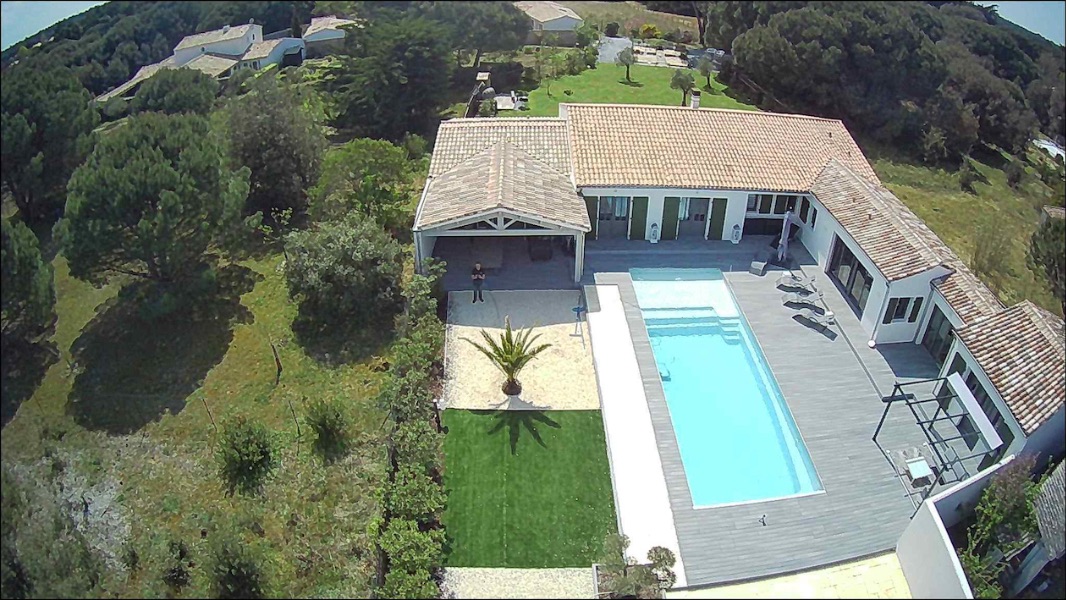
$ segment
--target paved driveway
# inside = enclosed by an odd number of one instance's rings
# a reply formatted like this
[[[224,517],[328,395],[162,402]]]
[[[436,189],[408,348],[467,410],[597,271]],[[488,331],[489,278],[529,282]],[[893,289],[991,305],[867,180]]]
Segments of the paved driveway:
[[[614,38],[603,36],[600,40],[598,48],[598,63],[614,63],[619,52],[623,49],[632,45],[631,39],[623,37]]]

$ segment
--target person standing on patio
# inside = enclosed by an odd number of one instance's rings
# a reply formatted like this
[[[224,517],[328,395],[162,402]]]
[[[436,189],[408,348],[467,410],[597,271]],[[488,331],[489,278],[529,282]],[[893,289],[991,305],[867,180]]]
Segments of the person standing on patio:
[[[472,303],[475,303],[479,300],[484,303],[482,288],[486,276],[484,271],[480,262],[476,262],[472,271],[473,297]]]

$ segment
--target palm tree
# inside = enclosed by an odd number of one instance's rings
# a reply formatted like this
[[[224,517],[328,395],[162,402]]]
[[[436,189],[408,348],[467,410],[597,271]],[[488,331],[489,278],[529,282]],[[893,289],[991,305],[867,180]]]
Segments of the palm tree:
[[[694,77],[690,71],[682,69],[676,69],[673,74],[669,87],[681,90],[683,94],[682,99],[681,106],[685,105],[688,94],[695,86]]]
[[[466,339],[490,360],[507,378],[501,390],[508,395],[517,395],[521,393],[521,385],[517,379],[518,374],[531,360],[550,347],[550,344],[533,345],[540,335],[532,335],[532,329],[520,330],[517,334],[513,332],[508,317],[505,317],[505,330],[500,336],[498,341],[484,330],[480,331],[485,343],[481,344],[470,339]]]

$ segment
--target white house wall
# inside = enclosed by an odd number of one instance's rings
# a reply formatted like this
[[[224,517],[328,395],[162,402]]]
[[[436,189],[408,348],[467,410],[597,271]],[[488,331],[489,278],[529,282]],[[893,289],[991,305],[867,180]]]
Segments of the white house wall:
[[[921,341],[916,336],[924,320],[929,308],[931,292],[931,283],[933,279],[947,274],[951,271],[942,265],[925,272],[889,283],[888,288],[888,299],[897,298],[910,298],[912,302],[907,311],[908,319],[914,298],[922,298],[922,306],[915,322],[910,322],[906,319],[895,323],[883,324],[879,318],[876,325],[875,341],[879,343],[891,343]]]
[[[738,224],[742,230],[746,210],[747,196],[752,193],[768,193],[729,190],[645,188],[604,188],[590,187],[581,189],[581,194],[586,197],[618,196],[623,197],[649,197],[647,221],[643,238],[650,241],[653,224],[658,227],[661,233],[664,202],[665,197],[678,197],[723,198],[728,199],[722,238],[726,240],[730,239],[733,226]],[[641,239],[639,236],[634,236],[631,231],[630,239]],[[707,224],[710,220],[710,205],[708,211]]]
[[[896,555],[913,598],[951,598],[968,599],[973,597],[959,559],[934,504],[927,500],[919,508],[899,538],[896,548]]]
[[[1005,450],[1004,455],[1016,454],[1024,449],[1031,451],[1035,449],[1030,444],[1012,412],[1003,400],[997,389],[988,378],[967,348],[955,337],[952,342],[946,359],[938,377],[946,377],[956,356],[961,356],[970,370],[974,373],[978,381],[987,392],[998,412],[1002,415],[1005,422],[1014,435],[1014,439]],[[948,412],[955,414],[966,412],[965,409],[957,399],[953,399],[947,408]],[[982,438],[974,449],[973,453],[989,449],[986,443]],[[1059,444],[1061,445],[1062,420],[1059,420]]]
[[[570,31],[574,30],[581,25],[582,20],[567,16],[563,16],[555,19],[540,23],[540,30],[547,31]],[[538,23],[536,20],[534,23]]]

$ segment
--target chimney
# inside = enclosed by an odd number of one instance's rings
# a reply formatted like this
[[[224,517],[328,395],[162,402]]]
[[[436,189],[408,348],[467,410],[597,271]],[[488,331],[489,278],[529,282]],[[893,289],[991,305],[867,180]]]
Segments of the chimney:
[[[700,106],[700,96],[701,92],[697,89],[693,89],[691,92],[690,105],[691,108],[698,109]]]

